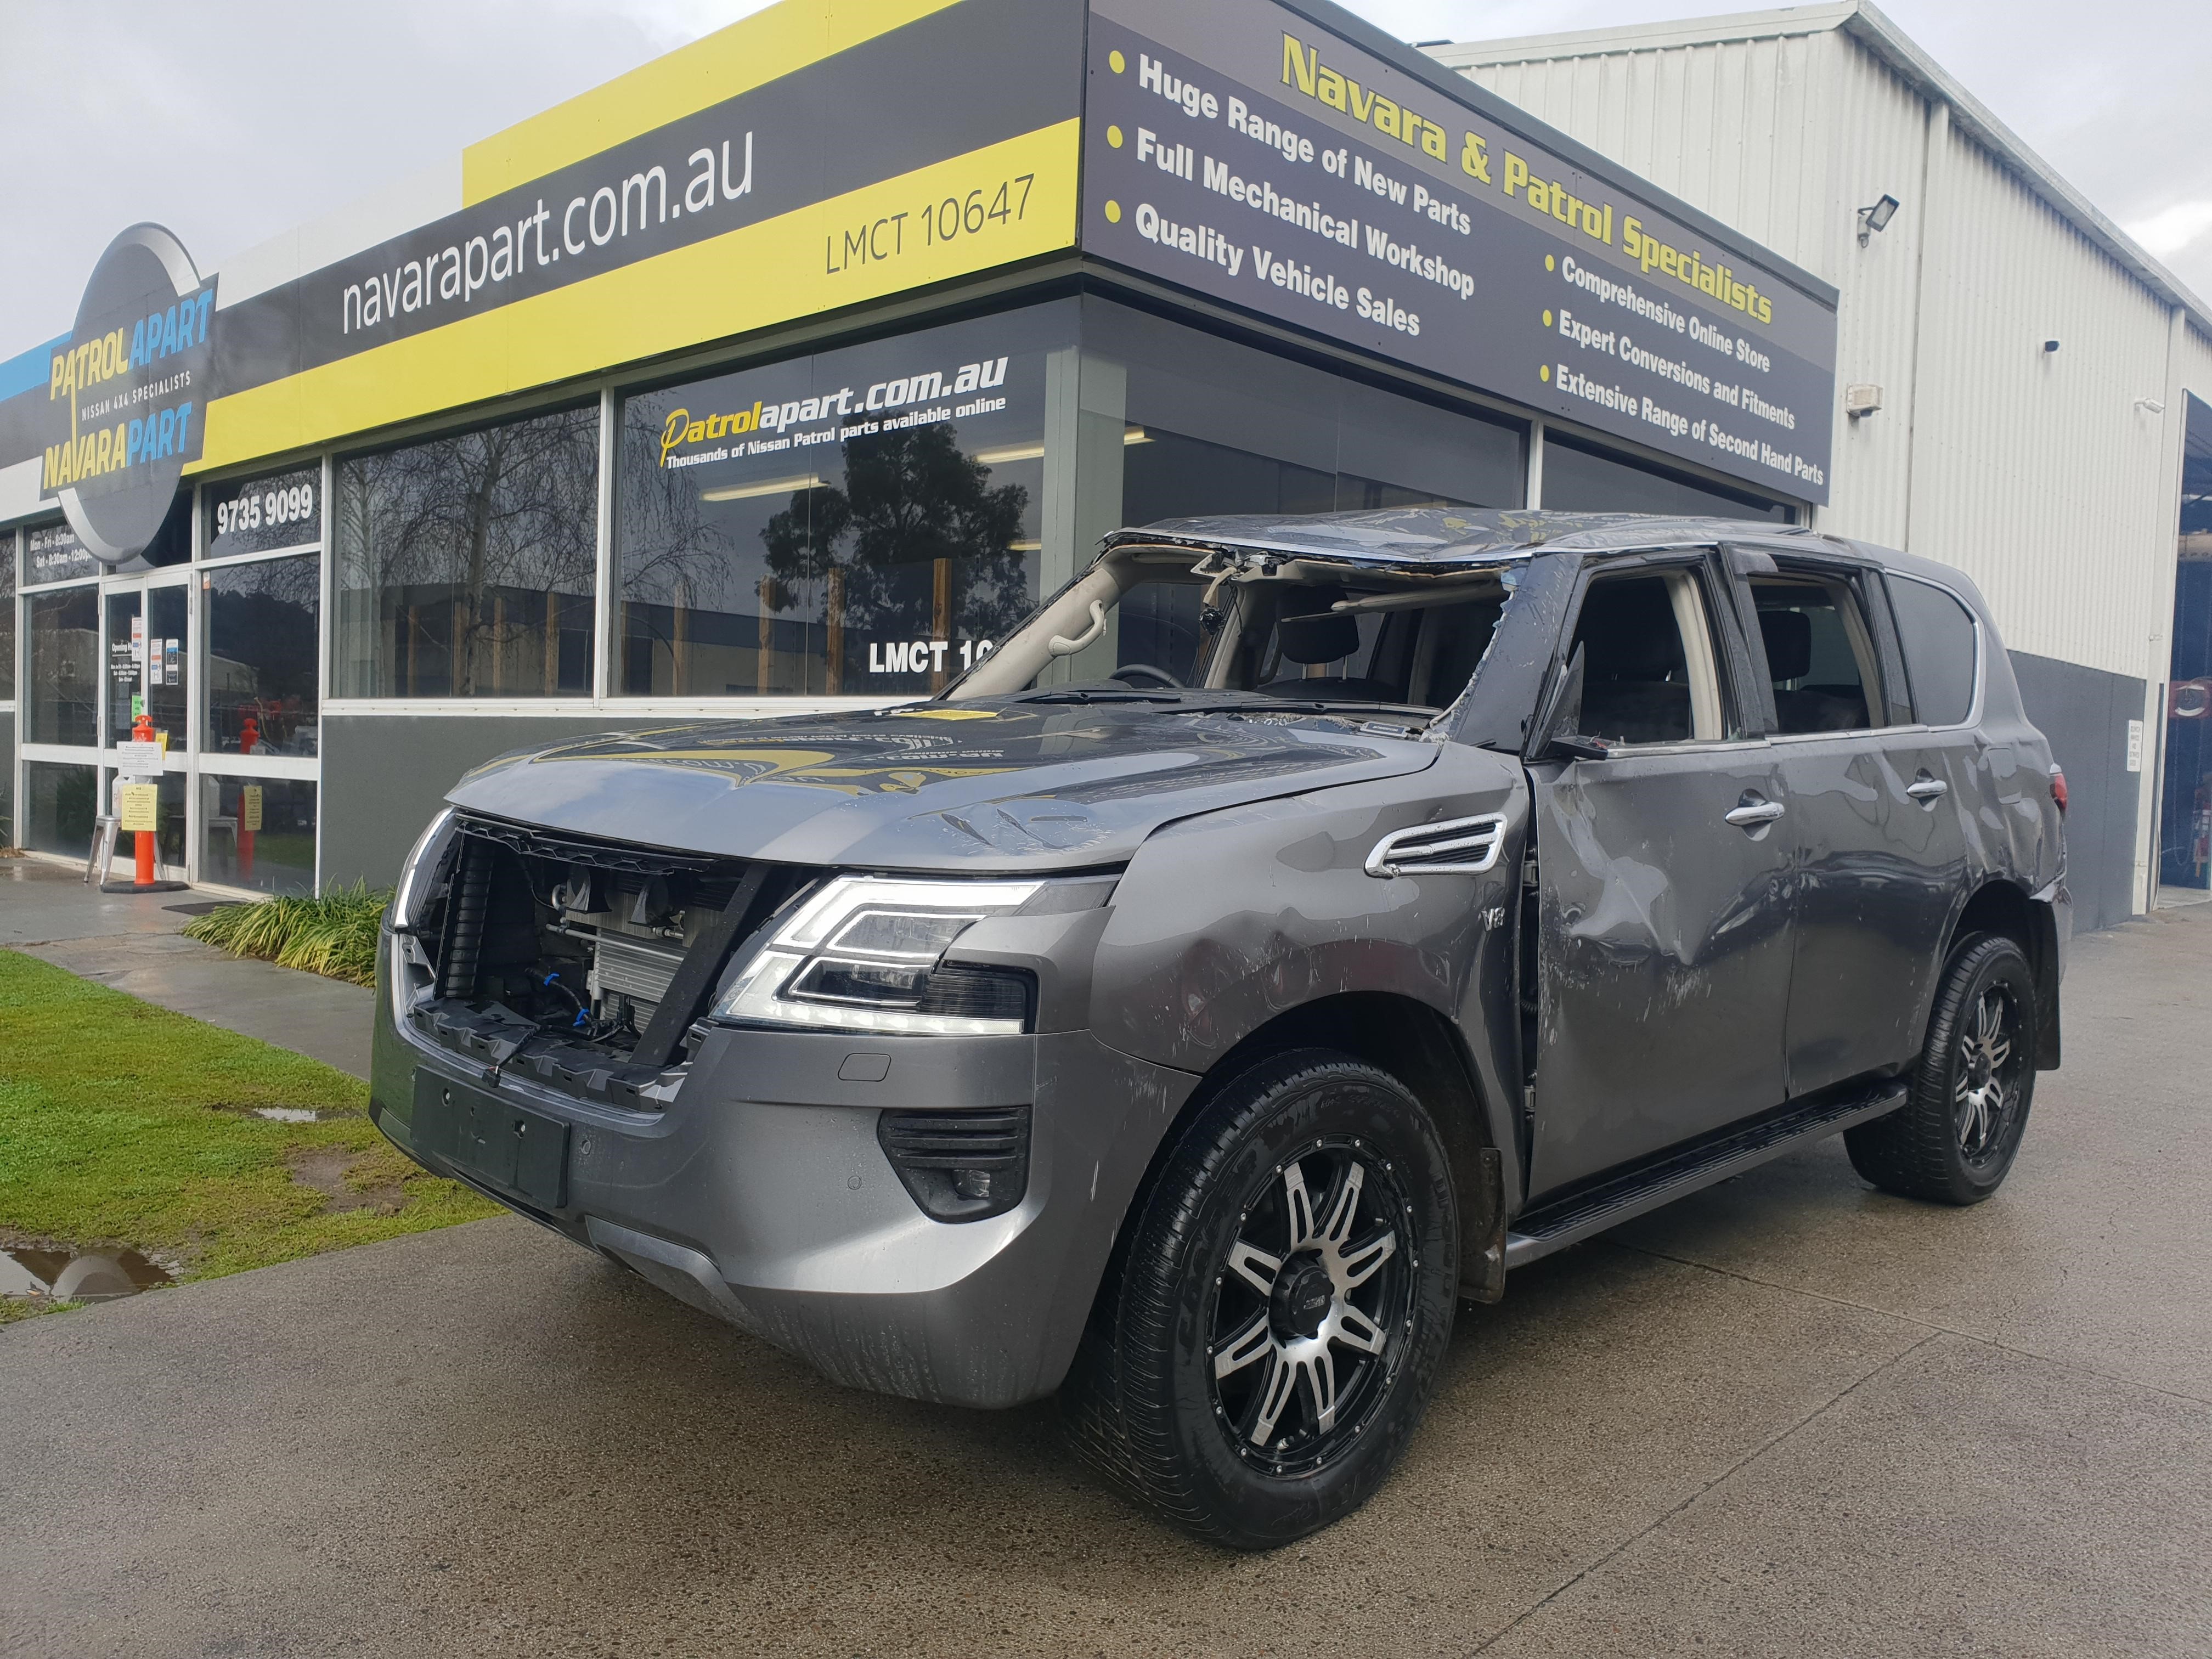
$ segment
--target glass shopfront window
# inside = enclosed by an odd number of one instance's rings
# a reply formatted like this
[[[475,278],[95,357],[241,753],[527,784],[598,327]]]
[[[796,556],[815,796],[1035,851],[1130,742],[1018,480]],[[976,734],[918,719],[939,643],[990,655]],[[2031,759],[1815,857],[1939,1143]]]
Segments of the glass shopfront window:
[[[201,880],[276,894],[304,894],[313,890],[315,872],[317,785],[309,780],[202,775],[203,848]]]
[[[210,753],[313,756],[319,751],[318,689],[320,586],[319,556],[313,553],[217,567],[200,574],[208,641],[204,683],[207,747]]]
[[[1791,522],[1791,511],[1788,507],[1642,465],[1548,435],[1544,445],[1541,503],[1547,510],[1642,513]]]
[[[64,521],[58,520],[26,527],[23,583],[27,586],[99,575],[104,569]]]
[[[98,589],[89,585],[28,595],[25,605],[28,635],[27,672],[20,702],[24,721],[23,738],[28,743],[97,745],[101,675],[98,657],[99,600]]]
[[[592,687],[598,426],[596,406],[552,413],[337,462],[332,532],[335,591],[334,695],[359,697],[519,698],[588,694]]]
[[[32,762],[25,763],[26,794],[22,814],[21,844],[29,849],[83,859],[89,851],[98,797],[98,771],[94,766]]]
[[[1418,504],[1510,505],[1522,498],[1522,430],[1378,390],[1095,298],[1050,303],[634,396],[622,406],[616,526],[620,599],[615,687],[623,694],[684,696],[927,693],[945,684],[1089,558],[1098,536],[1121,525],[1203,514],[1320,512]],[[1161,590],[1157,603],[1176,611],[1119,617],[1127,650],[1146,651],[1145,629],[1195,629],[1197,595]]]
[[[205,541],[203,557],[212,560],[252,553],[277,551],[319,544],[321,539],[321,470],[317,464],[264,477],[209,485],[204,491]]]
[[[922,693],[947,682],[1034,605],[1044,467],[1046,357],[1051,345],[1072,342],[1076,308],[1067,301],[787,362],[630,398],[622,408],[617,526],[618,693],[693,696]]]

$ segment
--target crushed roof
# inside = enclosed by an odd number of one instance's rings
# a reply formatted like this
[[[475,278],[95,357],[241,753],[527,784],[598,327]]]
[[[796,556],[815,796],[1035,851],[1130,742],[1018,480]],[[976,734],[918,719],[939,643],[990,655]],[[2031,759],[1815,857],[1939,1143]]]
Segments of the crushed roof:
[[[1408,507],[1309,515],[1249,514],[1177,519],[1115,531],[1103,539],[1106,547],[1148,543],[1225,548],[1370,563],[1434,567],[1499,561],[1557,550],[1613,550],[1806,535],[1793,527],[1739,520],[1630,514],[1435,507]]]

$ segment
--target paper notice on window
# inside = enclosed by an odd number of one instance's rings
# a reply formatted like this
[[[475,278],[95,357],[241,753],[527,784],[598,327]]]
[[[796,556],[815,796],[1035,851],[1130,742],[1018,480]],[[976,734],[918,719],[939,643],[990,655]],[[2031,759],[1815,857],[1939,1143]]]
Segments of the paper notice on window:
[[[241,787],[240,825],[245,831],[257,833],[262,830],[264,820],[264,793],[261,786],[247,785]]]

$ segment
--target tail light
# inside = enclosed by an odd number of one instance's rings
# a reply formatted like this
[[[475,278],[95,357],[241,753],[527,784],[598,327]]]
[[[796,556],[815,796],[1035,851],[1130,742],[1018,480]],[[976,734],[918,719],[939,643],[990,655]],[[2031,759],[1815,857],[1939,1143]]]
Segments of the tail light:
[[[2062,769],[2054,765],[2051,773],[2051,790],[2053,801],[2062,816],[2066,812],[2069,802],[2068,786]]]

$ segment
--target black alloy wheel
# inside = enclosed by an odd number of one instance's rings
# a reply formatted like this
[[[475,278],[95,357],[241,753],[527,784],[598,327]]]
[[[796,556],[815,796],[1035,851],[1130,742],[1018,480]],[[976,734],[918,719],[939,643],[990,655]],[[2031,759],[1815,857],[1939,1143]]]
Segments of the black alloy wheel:
[[[2005,1144],[2013,1111],[2020,1103],[2026,1059],[2020,1044],[2021,1009],[2006,986],[2001,981],[1984,988],[1961,1024],[1954,1066],[1953,1116],[1963,1158],[1971,1165],[1985,1164]]]
[[[2021,1141],[2033,1093],[2039,1013],[2033,968],[2018,942],[2002,935],[1978,935],[1955,947],[1938,987],[1923,1053],[1912,1077],[1907,1103],[1897,1112],[1845,1132],[1846,1148],[1859,1175],[1882,1189],[1904,1196],[1959,1205],[1974,1204],[1991,1195],[2007,1177]]]
[[[1310,1473],[1339,1457],[1359,1437],[1387,1395],[1390,1373],[1404,1357],[1419,1253],[1409,1236],[1412,1208],[1390,1161],[1358,1138],[1320,1138],[1294,1153],[1249,1195],[1215,1289],[1210,1356],[1216,1415],[1236,1452],[1273,1475]]]
[[[1388,1073],[1335,1051],[1306,1048],[1262,1060],[1222,1085],[1167,1151],[1124,1228],[1061,1400],[1078,1449],[1125,1491],[1196,1535],[1235,1549],[1262,1550],[1293,1542],[1358,1508],[1389,1474],[1419,1421],[1449,1339],[1457,1283],[1457,1212],[1439,1131],[1419,1099]]]

